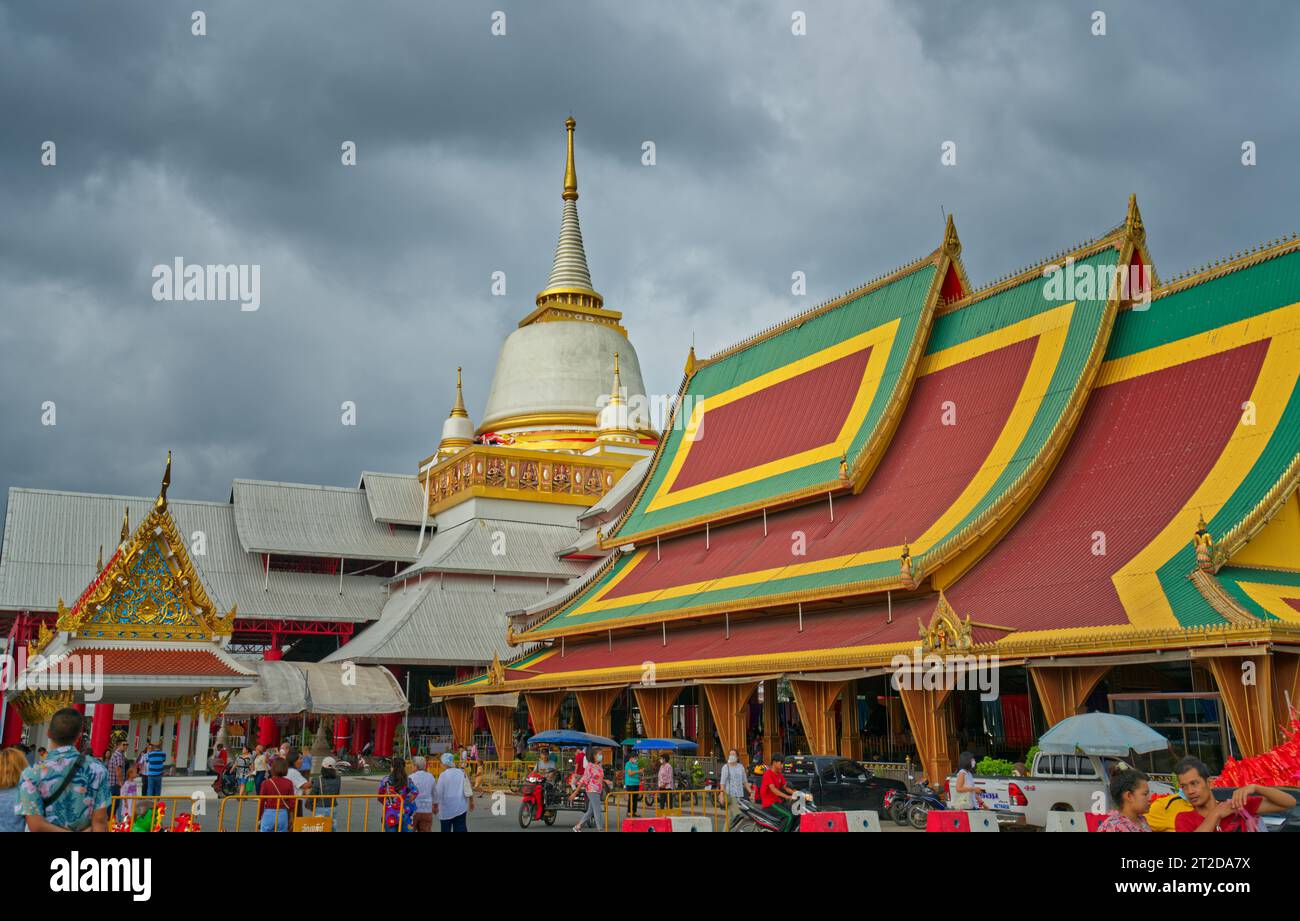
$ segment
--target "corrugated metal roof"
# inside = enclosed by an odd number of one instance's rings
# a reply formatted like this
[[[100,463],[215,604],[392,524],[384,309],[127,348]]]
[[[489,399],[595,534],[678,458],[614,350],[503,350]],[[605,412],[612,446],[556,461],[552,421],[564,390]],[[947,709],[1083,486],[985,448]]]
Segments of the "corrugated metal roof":
[[[325,657],[324,661],[351,661],[363,663],[480,665],[490,661],[495,653],[505,659],[511,652],[506,642],[505,610],[523,607],[537,600],[545,592],[494,592],[487,588],[476,590],[439,588],[438,580],[427,580],[405,592],[394,591],[379,620],[339,649]]]
[[[365,493],[373,520],[377,522],[419,526],[422,522],[423,493],[416,475],[382,473],[366,471],[361,474],[360,487]]]
[[[151,498],[12,488],[9,492],[3,543],[0,547],[0,609],[53,611],[57,598],[76,599],[97,574],[95,565],[101,543],[109,557],[118,540],[124,506],[130,508],[132,521],[138,521],[154,503]],[[337,576],[272,572],[266,592],[261,558],[243,550],[235,526],[235,509],[228,503],[170,500],[168,504],[180,531],[191,545],[191,556],[212,599],[224,610],[236,604],[239,616],[364,622],[377,618],[387,597],[381,578],[345,575],[340,595]],[[200,530],[206,538],[203,554],[194,552],[193,534]]]
[[[461,572],[568,579],[583,571],[583,564],[557,559],[558,552],[573,543],[579,532],[573,527],[535,523],[476,518],[438,532],[429,537],[418,562],[394,577],[395,581],[424,572]]]
[[[623,511],[629,501],[635,493],[650,466],[652,456],[647,456],[636,462],[598,502],[578,515],[579,522],[605,520],[611,520]]]
[[[360,489],[235,479],[233,489],[235,520],[241,544],[246,551],[357,559],[415,561],[416,537],[374,520],[365,491]]]

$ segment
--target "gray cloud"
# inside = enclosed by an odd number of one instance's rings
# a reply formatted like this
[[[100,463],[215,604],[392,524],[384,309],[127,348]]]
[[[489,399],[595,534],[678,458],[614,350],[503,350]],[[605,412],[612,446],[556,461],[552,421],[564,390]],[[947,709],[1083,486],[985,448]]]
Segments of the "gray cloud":
[[[930,250],[939,240],[943,209],[956,214],[969,270],[978,283],[1116,224],[1130,190],[1139,193],[1156,261],[1165,274],[1294,229],[1297,90],[1289,74],[1300,14],[1292,4],[1117,4],[1103,39],[1088,32],[1095,3],[806,3],[808,36],[792,37],[788,4],[441,3],[266,3],[213,1],[205,39],[189,35],[189,10],[166,3],[0,2],[0,460],[0,484],[137,493],[154,489],[165,448],[177,450],[176,495],[224,499],[235,476],[351,484],[362,469],[410,470],[433,449],[461,363],[472,415],[480,414],[499,346],[544,283],[559,223],[564,115],[578,118],[580,206],[594,281],[612,307],[623,311],[651,391],[672,392],[692,337],[703,354]],[[243,314],[235,304],[155,303],[149,269],[178,256],[199,263],[253,262],[262,265],[262,310]],[[57,141],[59,166],[39,166],[40,143]],[[1259,166],[1240,167],[1240,143],[1258,142]],[[360,425],[339,425],[341,401],[357,401]],[[505,8],[509,35],[491,37],[488,16]],[[339,144],[357,141],[359,166],[340,166]],[[807,298],[788,294],[793,270],[809,274]],[[940,167],[939,144],[957,142],[958,167]],[[509,296],[490,296],[490,273],[507,271]],[[58,426],[40,425],[40,404],[57,403]],[[658,166],[640,166],[644,140],[656,142]]]

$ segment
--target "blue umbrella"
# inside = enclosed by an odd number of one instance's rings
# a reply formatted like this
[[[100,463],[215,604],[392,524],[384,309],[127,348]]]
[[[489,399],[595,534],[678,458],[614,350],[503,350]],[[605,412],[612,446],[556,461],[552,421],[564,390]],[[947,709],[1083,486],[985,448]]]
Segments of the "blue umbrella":
[[[637,739],[630,747],[637,751],[661,751],[665,750],[678,751],[690,751],[698,749],[698,743],[689,740],[670,738]]]
[[[1169,739],[1132,717],[1102,712],[1091,712],[1067,718],[1050,729],[1038,740],[1039,751],[1056,754],[1068,754],[1081,753],[1090,755],[1124,757],[1132,750],[1140,754],[1163,750],[1169,748]]]
[[[560,747],[602,747],[615,748],[619,747],[619,743],[612,739],[587,733],[569,730],[548,730],[537,734],[528,739],[528,744],[548,744]]]

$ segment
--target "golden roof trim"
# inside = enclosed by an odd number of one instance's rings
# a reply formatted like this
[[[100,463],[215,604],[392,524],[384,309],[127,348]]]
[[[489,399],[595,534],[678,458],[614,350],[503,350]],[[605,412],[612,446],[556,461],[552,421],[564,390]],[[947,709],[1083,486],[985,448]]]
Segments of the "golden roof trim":
[[[1091,630],[1078,637],[1048,636],[1038,639],[1020,634],[960,650],[961,655],[996,655],[1005,664],[1033,658],[1054,658],[1062,654],[1134,652],[1246,645],[1254,649],[1279,641],[1300,642],[1300,625],[1256,622],[1248,625],[1229,624],[1203,627],[1137,628],[1099,639]],[[911,655],[917,646],[915,641],[869,646],[755,655],[707,660],[689,660],[683,663],[665,662],[656,663],[656,678],[660,681],[699,681],[764,674],[888,667],[896,655]],[[544,673],[534,678],[508,680],[494,691],[533,691],[639,683],[643,677],[641,664],[621,666],[575,672]],[[430,687],[431,697],[473,696],[485,686],[455,684]]]
[[[1257,244],[1243,253],[1237,253],[1228,258],[1207,263],[1172,277],[1153,290],[1152,297],[1153,301],[1223,277],[1227,275],[1300,250],[1300,235],[1292,233],[1289,238],[1285,236],[1266,243]]]
[[[1213,557],[1213,571],[1217,572],[1281,511],[1294,491],[1300,488],[1300,453],[1297,453],[1274,484],[1241,520],[1227,530],[1219,540],[1214,542]]]
[[[1212,574],[1198,568],[1189,573],[1190,580],[1213,610],[1231,624],[1240,625],[1256,624],[1261,621],[1252,615],[1233,598]]]

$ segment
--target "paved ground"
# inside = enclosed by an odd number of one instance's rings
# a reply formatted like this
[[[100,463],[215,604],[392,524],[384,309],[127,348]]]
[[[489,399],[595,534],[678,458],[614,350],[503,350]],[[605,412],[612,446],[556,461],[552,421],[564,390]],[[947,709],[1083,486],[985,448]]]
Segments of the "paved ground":
[[[203,830],[253,831],[256,825],[257,803],[255,799],[229,798],[218,801],[211,789],[211,777],[175,777],[164,779],[163,797],[176,797],[168,802],[169,813],[192,812]],[[380,804],[374,795],[379,777],[359,778],[345,778],[335,823],[336,830],[345,825],[352,831],[379,832],[381,819]],[[521,801],[516,795],[488,793],[475,798],[475,808],[468,820],[470,831],[521,832],[518,817]],[[527,829],[527,833],[571,833],[580,812],[561,812],[552,827],[536,821]],[[885,820],[881,828],[887,832],[912,831]],[[622,815],[621,805],[610,818],[609,827],[616,831]],[[701,813],[708,812],[703,802],[694,807]],[[719,829],[726,818],[719,816],[717,820]]]

